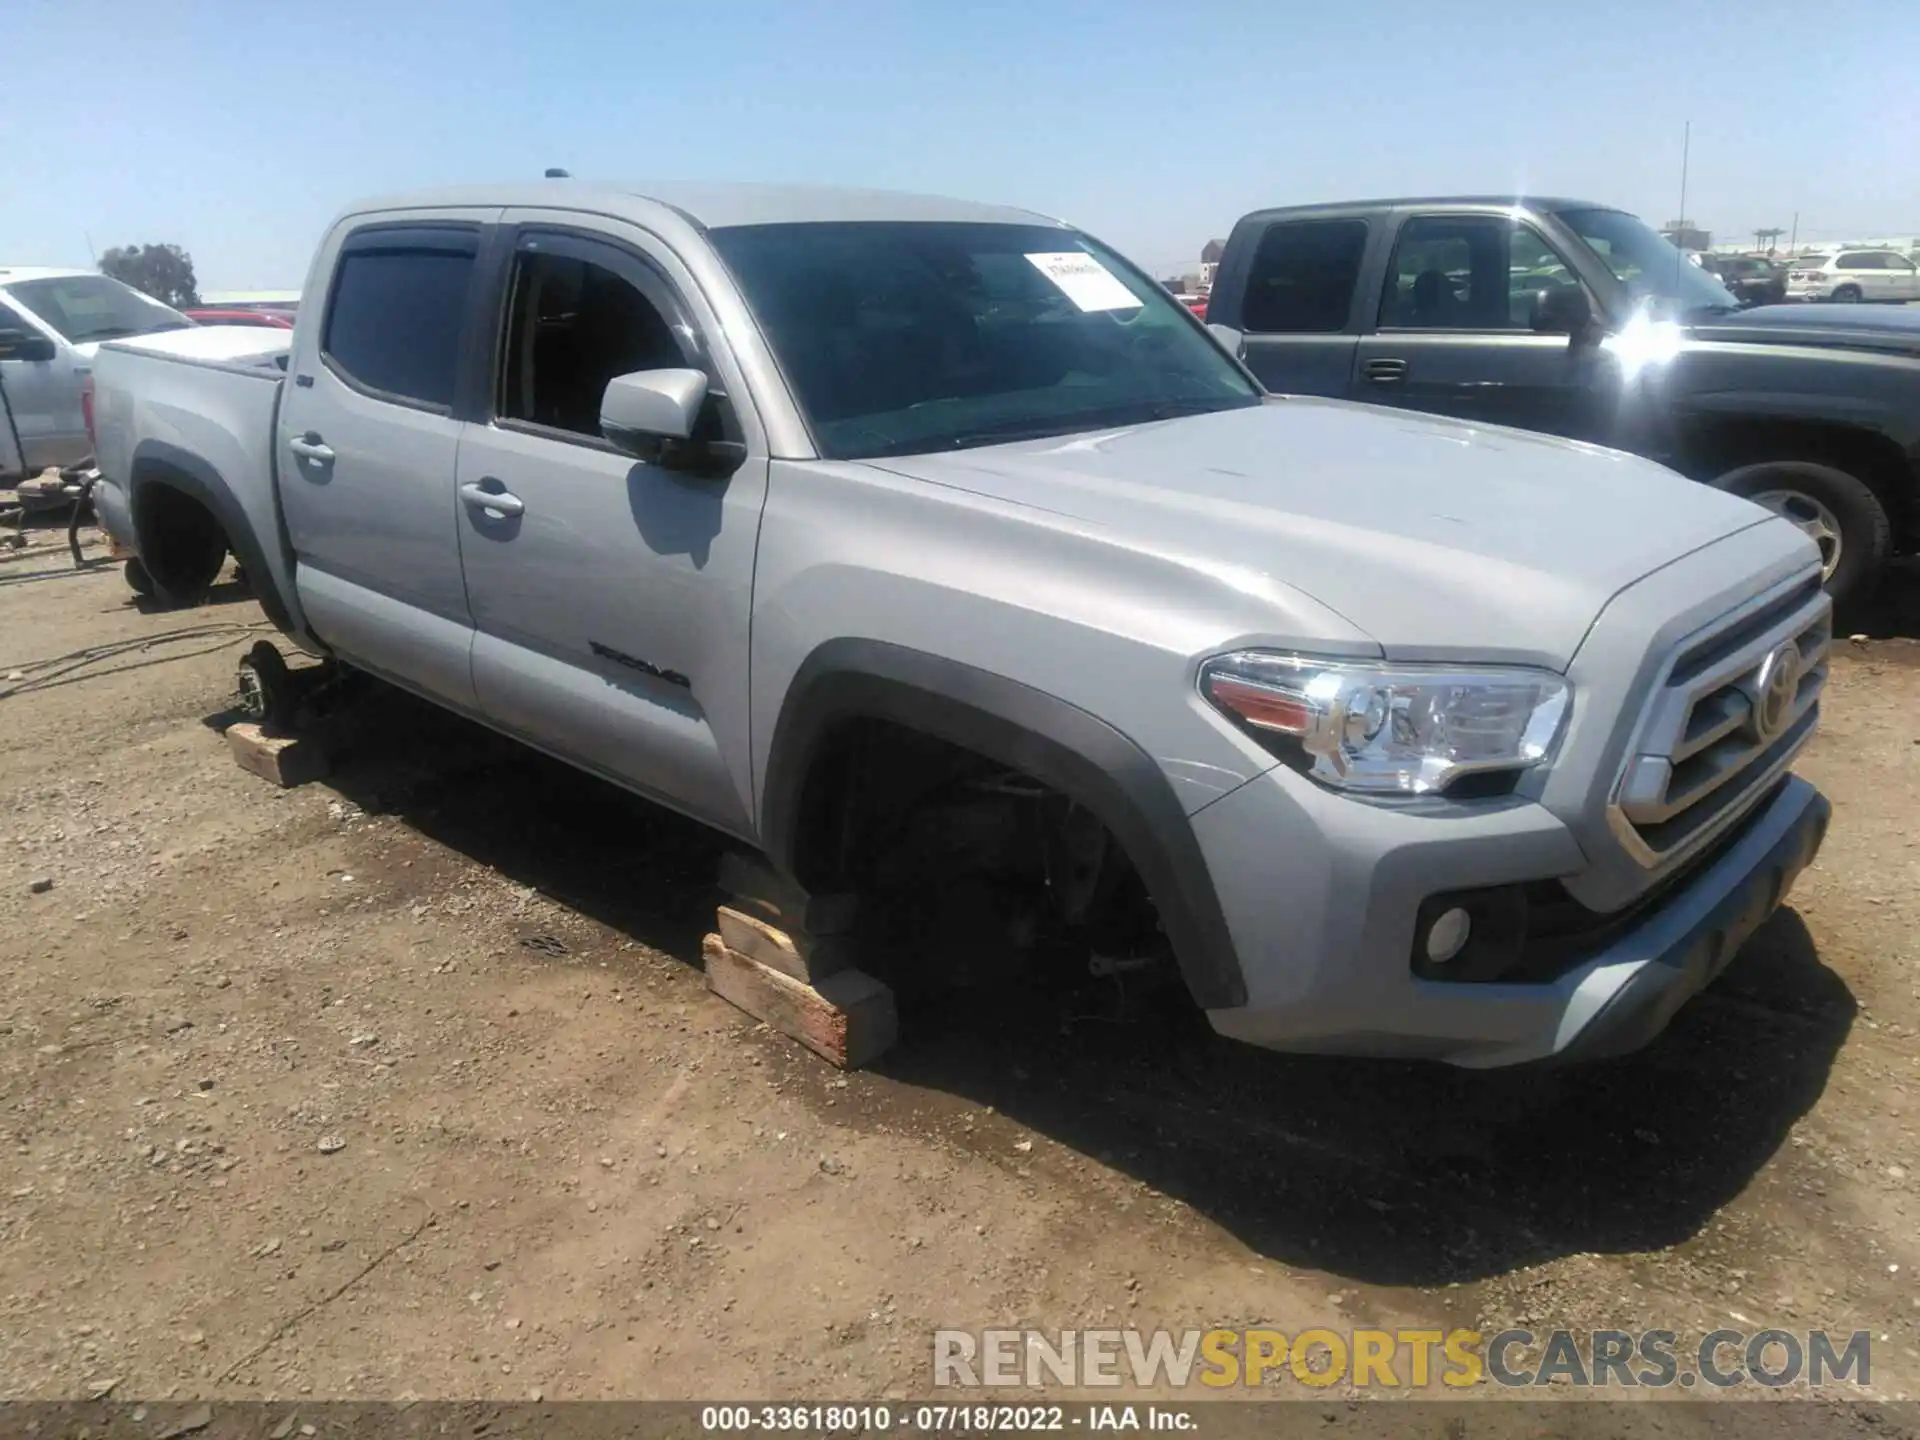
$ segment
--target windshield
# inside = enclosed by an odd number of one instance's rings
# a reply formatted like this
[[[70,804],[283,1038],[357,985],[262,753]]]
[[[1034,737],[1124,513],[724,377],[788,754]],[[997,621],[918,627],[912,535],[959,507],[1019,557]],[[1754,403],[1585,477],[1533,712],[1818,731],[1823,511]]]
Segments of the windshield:
[[[1738,309],[1738,302],[1717,278],[1700,266],[1689,263],[1683,252],[1637,217],[1612,209],[1558,211],[1559,217],[1587,245],[1627,289],[1632,298],[1654,310],[1670,315]]]
[[[76,275],[16,282],[8,287],[9,295],[73,345],[189,327],[191,322],[174,310],[104,275]]]
[[[1827,255],[1809,255],[1795,258],[1791,263],[1792,268],[1796,270],[1816,270],[1825,266],[1832,257]]]
[[[713,242],[733,272],[802,407],[823,456],[844,460],[910,454],[1111,427],[1260,403],[1260,392],[1174,298],[1119,257],[1078,233],[1053,226],[985,223],[851,222],[728,227],[712,232]]]

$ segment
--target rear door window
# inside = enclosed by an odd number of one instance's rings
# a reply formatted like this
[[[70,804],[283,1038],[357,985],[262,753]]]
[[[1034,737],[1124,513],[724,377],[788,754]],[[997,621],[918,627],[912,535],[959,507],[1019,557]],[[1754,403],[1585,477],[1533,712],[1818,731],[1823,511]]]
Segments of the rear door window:
[[[452,408],[477,254],[477,233],[450,232],[425,241],[396,236],[387,241],[375,234],[351,240],[338,263],[321,350],[331,369],[352,385],[384,398],[442,411]]]
[[[1838,268],[1845,270],[1863,270],[1884,268],[1883,256],[1870,252],[1847,252],[1839,256]]]
[[[1262,238],[1251,264],[1242,316],[1243,328],[1250,333],[1334,333],[1347,328],[1368,235],[1364,220],[1293,220],[1272,225]]]

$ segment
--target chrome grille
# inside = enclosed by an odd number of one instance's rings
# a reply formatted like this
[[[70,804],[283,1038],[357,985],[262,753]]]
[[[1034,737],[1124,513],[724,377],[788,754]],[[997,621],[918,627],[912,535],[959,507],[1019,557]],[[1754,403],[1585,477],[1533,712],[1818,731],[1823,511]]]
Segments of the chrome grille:
[[[1665,869],[1735,822],[1784,770],[1815,728],[1831,642],[1831,606],[1816,577],[1792,582],[1764,594],[1679,643],[1656,684],[1617,781],[1608,813],[1612,828],[1628,851],[1645,867]]]

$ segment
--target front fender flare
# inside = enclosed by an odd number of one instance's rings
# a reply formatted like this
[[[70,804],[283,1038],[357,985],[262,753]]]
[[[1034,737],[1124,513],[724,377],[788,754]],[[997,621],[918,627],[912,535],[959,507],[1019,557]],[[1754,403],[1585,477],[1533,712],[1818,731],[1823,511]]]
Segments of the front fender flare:
[[[954,744],[1032,776],[1097,815],[1122,847],[1151,895],[1190,992],[1203,1009],[1232,1008],[1246,1003],[1246,988],[1218,898],[1192,826],[1164,772],[1146,751],[1120,731],[1086,710],[1017,681],[933,654],[877,641],[840,638],[814,649],[795,675],[775,726],[762,786],[760,833],[769,858],[782,872],[795,875],[801,811],[808,774],[828,735],[844,721],[876,718]]]

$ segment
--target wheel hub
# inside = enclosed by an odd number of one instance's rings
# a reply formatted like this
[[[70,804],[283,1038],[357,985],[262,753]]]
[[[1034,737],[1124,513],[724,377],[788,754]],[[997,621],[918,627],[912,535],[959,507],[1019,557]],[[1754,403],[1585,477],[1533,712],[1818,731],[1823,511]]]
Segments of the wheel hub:
[[[264,686],[257,672],[252,665],[244,662],[238,667],[236,706],[253,723],[262,723],[267,713],[267,699]]]
[[[1752,494],[1751,499],[1796,525],[1816,543],[1821,553],[1823,582],[1831,579],[1839,564],[1842,552],[1841,528],[1838,519],[1825,504],[1805,493],[1787,489],[1776,489]]]

